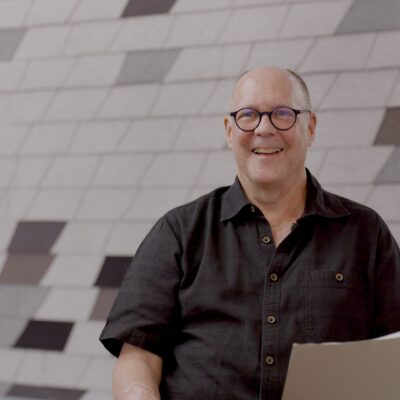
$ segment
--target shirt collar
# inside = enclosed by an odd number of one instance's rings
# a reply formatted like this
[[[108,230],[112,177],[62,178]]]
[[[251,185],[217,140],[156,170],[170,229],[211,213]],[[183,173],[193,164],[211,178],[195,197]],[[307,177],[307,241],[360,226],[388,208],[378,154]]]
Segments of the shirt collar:
[[[344,203],[340,197],[325,191],[314,176],[306,168],[307,176],[307,193],[305,211],[302,217],[317,215],[328,218],[341,218],[350,215],[350,211],[345,207]],[[244,192],[239,181],[238,177],[236,177],[234,184],[227,189],[227,191],[223,194],[221,206],[221,221],[229,220],[237,215],[244,207],[251,205]]]

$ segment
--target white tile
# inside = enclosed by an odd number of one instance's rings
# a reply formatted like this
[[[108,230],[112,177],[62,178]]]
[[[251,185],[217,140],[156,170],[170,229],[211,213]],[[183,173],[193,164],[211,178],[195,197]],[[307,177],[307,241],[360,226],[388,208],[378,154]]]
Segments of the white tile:
[[[313,42],[311,39],[300,39],[298,40],[293,40],[277,41],[257,43],[255,44],[249,57],[245,70],[265,65],[272,65],[283,68],[296,69],[310,48]]]
[[[125,219],[141,221],[153,221],[159,218],[169,210],[183,204],[186,200],[188,196],[188,189],[175,188],[171,189],[169,188],[153,189],[142,189],[134,201],[132,206],[125,216]]]
[[[110,117],[114,118],[116,117],[120,118],[127,117],[142,117],[148,114],[155,100],[159,90],[159,85],[155,84],[143,84],[141,85],[136,85],[121,87],[117,87],[112,90],[104,105],[99,113],[99,117]]]
[[[228,23],[217,41],[225,43],[230,42],[245,42],[259,40],[273,39],[277,38],[284,19],[287,12],[287,6],[279,5],[269,5],[262,7],[252,7],[235,10],[229,18]]]
[[[95,174],[98,162],[98,158],[93,156],[65,156],[55,159],[48,171],[42,182],[43,187],[87,187]]]
[[[74,153],[80,153],[95,154],[112,152],[120,141],[124,133],[128,128],[129,123],[125,120],[121,120],[119,121],[103,121],[82,123],[79,127],[71,147],[70,151]]]
[[[94,185],[101,186],[119,187],[124,186],[130,187],[136,184],[142,178],[144,173],[147,169],[152,160],[152,156],[148,155],[131,155],[123,156],[111,155],[103,157],[103,158],[100,164],[94,181]]]
[[[65,23],[68,18],[80,0],[35,0],[33,2],[28,15],[24,23],[28,25],[33,25],[56,24]]]
[[[134,120],[129,130],[118,147],[118,151],[142,152],[140,151],[165,151],[171,149],[181,123],[181,120],[176,118],[158,118],[154,119]]]
[[[65,153],[73,138],[76,129],[76,125],[71,123],[52,123],[48,124],[36,125],[28,135],[20,151],[23,154],[50,154],[48,155]]]
[[[13,185],[17,187],[30,187],[32,188],[39,185],[43,177],[49,166],[50,162],[50,157],[34,157],[26,156],[19,158],[17,167],[15,175],[13,178]]]
[[[26,212],[28,208],[32,203],[32,201],[36,193],[36,191],[32,189],[17,189],[13,188],[8,190],[2,194],[2,200],[0,203],[0,215],[4,224],[4,220],[22,220],[26,219]]]
[[[22,62],[0,62],[0,91],[7,91],[16,89],[22,77],[26,67],[26,64]]]
[[[352,4],[352,0],[346,0],[342,1],[295,4],[290,8],[289,14],[286,19],[281,35],[283,37],[297,37],[304,36],[327,35],[333,34],[348,11]]]
[[[127,4],[128,0],[81,0],[78,6],[75,10],[70,20],[74,22],[77,21],[95,20],[104,19],[115,19],[121,16],[123,11]]]
[[[359,203],[365,204],[366,201],[373,188],[373,185],[342,185],[339,184],[335,185],[328,185],[324,186],[324,189],[343,197],[350,199]]]
[[[199,117],[189,118],[184,121],[173,149],[182,150],[200,149],[203,150],[222,150],[226,142],[225,138],[224,129],[223,116],[216,117]]]
[[[53,248],[54,254],[83,254],[81,255],[89,254],[93,255],[103,254],[106,241],[110,234],[111,230],[110,224],[106,223],[86,223],[70,222],[64,229]]]
[[[171,153],[167,154],[159,154],[155,159],[153,163],[144,176],[141,182],[141,185],[146,187],[153,186],[188,186],[194,185],[197,181],[205,160],[205,154],[201,153],[195,153],[191,154],[185,153]]]
[[[312,103],[314,109],[319,107],[323,99],[325,98],[333,84],[336,78],[336,73],[323,73],[321,74],[315,74],[303,76],[304,79],[309,89],[311,97]]]
[[[113,397],[112,396],[111,390],[106,391],[92,390],[87,390],[81,398],[80,400],[109,400]]]
[[[49,92],[18,92],[0,96],[0,120],[3,122],[35,122],[41,119],[52,98],[53,93]]]
[[[120,21],[121,29],[115,38],[110,48],[115,51],[144,50],[157,48],[161,47],[169,30],[172,21],[172,17],[168,15],[159,15],[155,16],[146,16],[127,18]]]
[[[2,252],[7,249],[10,242],[14,234],[16,228],[16,224],[15,221],[5,221],[3,220],[1,225],[0,223],[0,251],[3,251]]]
[[[383,146],[375,146],[368,148],[347,149],[349,148],[330,150],[328,153],[319,176],[321,182],[329,184],[354,184],[352,183],[368,184],[373,183],[379,173],[387,161],[393,151],[393,147]]]
[[[106,249],[106,254],[114,254],[130,256],[134,255],[134,254],[145,236],[150,230],[154,223],[135,222],[137,223],[120,223],[116,224],[113,230],[110,238],[107,244]]]
[[[322,104],[322,108],[345,108],[352,107],[356,108],[369,107],[381,107],[386,105],[390,94],[397,77],[397,70],[384,70],[386,71],[354,72],[344,73],[340,74],[334,86]]]
[[[213,81],[203,81],[205,82],[183,83],[173,83],[164,85],[152,112],[152,115],[156,115],[165,116],[196,115],[210,96],[215,87],[216,83]]]
[[[369,33],[368,34],[346,35],[319,38],[309,54],[300,68],[300,72],[307,71],[337,71],[353,69],[357,70],[362,68],[365,63],[370,50],[374,42],[375,34]]]
[[[397,83],[392,90],[392,92],[390,98],[388,102],[388,106],[397,107],[399,107],[400,105],[400,79],[398,79]]]
[[[204,195],[216,189],[216,185],[211,184],[209,185],[201,185],[197,186],[191,190],[189,197],[187,201],[191,201],[195,200]],[[228,186],[230,185],[228,184],[227,184]]]
[[[95,22],[73,25],[65,48],[64,53],[70,55],[86,54],[104,52],[109,48],[114,38],[122,26],[118,21],[106,21],[104,22]]]
[[[204,44],[213,44],[216,40],[229,16],[229,11],[215,11],[180,15],[176,15],[173,21],[173,24],[165,43],[166,47],[180,47]]]
[[[204,11],[208,10],[229,8],[233,0],[204,0],[200,1],[196,0],[177,0],[170,10],[171,13]]]
[[[315,142],[313,144],[314,147],[339,147],[368,146],[373,144],[383,118],[385,113],[385,109],[371,109],[367,110],[346,110],[321,112],[317,113],[318,122]]]
[[[382,32],[378,33],[378,36],[366,65],[369,68],[396,67],[400,67],[400,55],[398,51],[394,51],[394,49],[398,49],[400,46],[400,32],[395,31],[393,32]]]
[[[74,320],[87,320],[96,301],[98,290],[93,288],[52,288],[44,301],[37,311],[34,316],[35,319],[66,321]]]
[[[53,88],[61,87],[63,83],[75,64],[76,60],[72,58],[67,59],[52,59],[34,60],[29,62],[25,74],[21,83],[21,87],[24,89]]]
[[[65,45],[68,35],[70,31],[70,27],[66,26],[50,26],[48,27],[41,27],[28,30],[25,35],[15,55],[15,59],[28,59],[48,57],[57,56],[61,54]]]
[[[80,58],[69,75],[64,85],[65,87],[94,86],[107,86],[111,85],[116,81],[124,60],[124,54],[112,54],[110,55],[101,55],[89,56]]]
[[[41,286],[48,286],[61,287],[65,286],[82,287],[89,287],[93,286],[101,269],[103,261],[103,257],[96,255],[87,256],[79,255],[58,255],[53,261],[40,283]]]
[[[107,357],[93,357],[91,361],[85,371],[82,375],[80,380],[79,385],[86,388],[94,389],[111,390],[112,375],[115,365],[115,358]]]
[[[317,177],[319,177],[319,176],[321,169],[326,157],[327,151],[322,149],[314,148],[314,146],[308,150],[307,155],[306,162],[306,166],[311,172],[313,174]]]
[[[108,93],[108,89],[78,89],[74,90],[68,90],[60,92],[56,95],[51,105],[45,115],[45,119],[49,121],[76,120],[87,120],[93,118],[98,110],[104,102],[105,99]]]
[[[225,151],[209,153],[198,183],[201,185],[213,185],[217,186],[230,185],[232,184],[235,178],[236,174],[236,166],[232,152],[229,150]]]
[[[4,187],[9,185],[10,184],[15,172],[17,164],[17,159],[15,158],[7,157],[3,157],[1,158],[0,159],[0,187]]]
[[[223,77],[235,77],[239,75],[243,68],[249,53],[250,45],[245,44],[239,45],[216,46],[212,47],[188,48],[182,50],[175,63],[166,76],[165,81],[173,81],[197,79],[203,79]]]
[[[0,29],[3,29],[19,27],[23,24],[24,19],[31,5],[31,0],[2,0],[0,3]]]
[[[60,352],[25,350],[23,359],[20,367],[17,373],[16,383],[27,385],[52,386],[57,386],[67,388],[75,388],[77,383],[87,367],[88,361],[87,357],[76,355],[67,355]]]
[[[15,154],[27,134],[29,126],[27,125],[13,124],[15,125],[0,125],[0,155],[8,155]]]
[[[8,349],[0,348],[0,359],[2,360],[0,364],[0,381],[5,382],[11,382],[15,380],[18,370],[22,366],[23,362],[23,351],[14,349]]]
[[[372,192],[368,198],[367,205],[378,211],[383,218],[390,221],[399,221],[400,197],[400,185],[377,185]]]
[[[200,114],[205,115],[219,115],[227,113],[230,100],[235,80],[224,80],[219,80],[211,95],[205,104],[201,109]]]
[[[104,321],[88,321],[82,322],[78,321],[74,326],[68,339],[65,350],[66,354],[73,354],[92,355],[105,356],[105,350],[98,338],[104,326]],[[79,270],[75,272],[79,274]]]
[[[74,189],[44,189],[39,191],[39,192],[32,202],[30,207],[26,213],[26,218],[37,220],[50,220],[55,221],[72,219],[76,212],[83,194],[82,190]]]
[[[77,219],[84,221],[86,220],[103,221],[117,220],[121,218],[127,210],[136,192],[132,190],[112,189],[89,189],[84,198],[77,215]]]
[[[391,232],[398,244],[399,246],[400,242],[400,223],[394,223],[389,221],[389,228]]]

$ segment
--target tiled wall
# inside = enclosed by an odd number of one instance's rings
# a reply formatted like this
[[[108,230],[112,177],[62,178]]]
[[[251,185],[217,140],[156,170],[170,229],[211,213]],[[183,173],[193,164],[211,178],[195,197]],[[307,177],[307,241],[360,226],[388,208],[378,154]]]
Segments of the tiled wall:
[[[400,239],[400,0],[20,0],[0,0],[0,399],[110,400],[112,359],[96,341],[124,273],[143,236],[162,213],[217,186],[233,182],[234,162],[224,142],[222,119],[234,79],[248,68],[266,63],[299,70],[308,82],[319,117],[318,137],[309,154],[308,166],[327,188],[376,208]]]

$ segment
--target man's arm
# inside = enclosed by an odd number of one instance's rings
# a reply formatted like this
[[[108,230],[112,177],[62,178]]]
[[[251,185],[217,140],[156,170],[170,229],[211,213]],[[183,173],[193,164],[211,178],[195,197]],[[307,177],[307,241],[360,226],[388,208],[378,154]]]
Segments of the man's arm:
[[[125,343],[122,348],[114,370],[113,379],[113,396],[114,400],[160,400],[159,388],[162,372],[162,358],[155,354],[132,345]]]

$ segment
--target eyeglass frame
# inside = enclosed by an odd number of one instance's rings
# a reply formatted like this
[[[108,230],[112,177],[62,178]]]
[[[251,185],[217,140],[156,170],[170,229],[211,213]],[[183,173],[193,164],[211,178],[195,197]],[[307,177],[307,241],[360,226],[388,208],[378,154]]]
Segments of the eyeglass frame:
[[[295,124],[297,120],[297,115],[301,113],[309,112],[311,113],[312,111],[308,109],[296,109],[286,106],[280,106],[275,108],[271,111],[268,111],[260,112],[250,107],[244,107],[234,112],[230,112],[229,115],[233,117],[236,125],[239,129],[245,132],[249,132],[253,131],[258,128],[261,122],[263,115],[267,115],[269,118],[270,122],[274,128],[275,128],[280,131],[286,131],[292,128]],[[272,118],[272,114],[277,110],[282,108],[284,108],[289,109],[294,112],[295,116],[293,124],[288,128],[283,129],[279,128],[273,123]],[[259,121],[257,125],[252,129],[246,130],[240,127],[236,119],[236,115],[241,111],[247,109],[248,109],[253,111],[257,113],[259,117]]]

